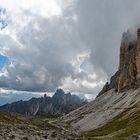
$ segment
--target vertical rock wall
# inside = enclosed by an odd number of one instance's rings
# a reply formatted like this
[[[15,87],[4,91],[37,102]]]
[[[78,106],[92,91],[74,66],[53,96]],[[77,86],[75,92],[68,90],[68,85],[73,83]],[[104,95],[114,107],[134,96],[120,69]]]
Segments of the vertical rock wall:
[[[132,35],[128,30],[126,33],[123,33],[122,38],[120,49],[120,55],[119,66],[118,70],[112,78],[111,77],[110,83],[107,83],[101,91],[98,96],[102,95],[102,94],[111,89],[115,88],[115,90],[119,92],[130,89],[131,88],[137,88],[140,84],[140,29],[138,29],[137,32],[136,36]]]
[[[119,70],[118,81],[118,85],[117,89],[119,92],[123,90],[131,88],[131,87],[135,87],[135,86],[137,82],[136,76],[137,74],[136,57],[136,50],[137,48],[136,41],[130,39],[133,37],[131,37],[131,33],[129,33],[129,30],[128,32],[123,34],[120,50],[120,61],[119,68],[118,72]]]
[[[137,34],[137,42],[136,55],[136,60],[137,74],[137,81],[140,82],[140,29],[138,29]]]

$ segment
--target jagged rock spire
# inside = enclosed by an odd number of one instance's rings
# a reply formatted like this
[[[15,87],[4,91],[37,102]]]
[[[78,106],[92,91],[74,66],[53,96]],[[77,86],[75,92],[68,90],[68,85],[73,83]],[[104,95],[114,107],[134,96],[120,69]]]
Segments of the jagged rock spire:
[[[136,41],[134,35],[132,35],[130,31],[125,32],[122,36],[122,40],[120,48],[120,55],[119,66],[118,70],[115,74],[111,79],[109,84],[106,84],[102,91],[100,92],[98,96],[104,93],[109,90],[114,88],[115,90],[119,92],[130,89],[131,88],[135,88],[139,87],[140,83],[140,29],[138,29],[137,32],[136,37]]]

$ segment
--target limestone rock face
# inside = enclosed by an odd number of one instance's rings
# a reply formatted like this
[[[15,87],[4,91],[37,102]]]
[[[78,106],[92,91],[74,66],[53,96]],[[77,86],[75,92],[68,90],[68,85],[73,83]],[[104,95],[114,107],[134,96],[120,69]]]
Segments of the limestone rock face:
[[[131,88],[137,88],[140,84],[140,29],[137,30],[137,34],[136,36],[131,34],[128,30],[126,33],[123,33],[122,38],[120,49],[120,57],[119,66],[118,70],[115,75],[111,77],[110,83],[107,83],[104,87],[102,91],[100,92],[98,96],[99,96],[111,89],[115,88],[115,90],[119,92],[130,89]]]
[[[137,83],[137,79],[136,78],[137,74],[136,59],[136,50],[137,46],[135,40],[133,43],[129,38],[130,35],[127,35],[130,33],[125,33],[124,35],[123,33],[122,41],[120,49],[120,62],[119,66],[118,83],[117,89],[120,93],[120,91],[134,87]]]
[[[137,74],[137,80],[140,81],[140,29],[138,29],[137,34],[137,41],[136,54],[136,60]]]
[[[111,78],[110,83],[106,82],[106,83],[103,88],[99,93],[97,96],[98,97],[105,93],[106,92],[114,88],[115,88],[116,91],[118,87],[118,83],[119,71],[117,71]]]
[[[108,90],[112,90],[111,89],[115,88],[116,91],[118,87],[118,81],[119,75],[119,71],[117,71],[111,78],[110,83],[108,89]]]
[[[109,83],[107,81],[103,88],[99,93],[97,96],[98,97],[102,95],[103,93],[107,92],[109,87]]]

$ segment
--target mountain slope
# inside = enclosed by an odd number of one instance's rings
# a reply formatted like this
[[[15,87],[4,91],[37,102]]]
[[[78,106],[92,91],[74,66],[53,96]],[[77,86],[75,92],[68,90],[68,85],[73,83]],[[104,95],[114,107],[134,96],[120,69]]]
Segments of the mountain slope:
[[[133,134],[139,134],[140,130],[140,97],[139,100],[137,103],[130,107],[126,109],[118,115],[112,119],[103,126],[99,128],[95,129],[91,131],[84,132],[81,134],[87,137],[92,137],[100,139],[109,139],[109,138],[122,140],[127,139],[131,134],[133,137]],[[137,137],[137,135],[134,136]]]
[[[140,109],[139,110],[140,104],[140,29],[138,29],[136,37],[128,31],[122,35],[122,40],[120,50],[120,60],[118,69],[116,73],[111,78],[109,83],[107,82],[95,100],[76,110],[68,114],[62,118],[64,122],[71,124],[74,129],[78,129],[84,136],[89,137],[93,137],[97,139],[111,139],[115,140],[125,139],[129,136],[135,133],[140,133],[140,126],[139,128],[140,121],[139,117]]]
[[[15,102],[11,104],[7,104],[0,107],[0,110],[4,110],[6,111],[13,112],[25,115],[38,115],[43,114],[58,115],[66,113],[68,113],[73,110],[87,103],[88,102],[84,100],[79,98],[79,97],[75,95],[71,95],[70,93],[66,94],[65,94],[63,90],[59,89],[55,93],[52,98],[45,95],[44,94],[44,98],[33,98],[28,101],[22,101]]]
[[[100,139],[109,139],[109,138],[122,140],[126,139],[130,136],[134,134],[139,134],[140,132],[140,89],[139,89],[135,91],[135,95],[133,99],[132,100],[131,104],[116,116],[114,117],[110,120],[104,125],[96,129],[90,131],[86,131],[81,134],[87,137],[92,137]],[[134,137],[138,137],[138,135],[134,135]]]
[[[133,89],[129,90],[126,92],[118,93],[113,90],[115,89],[112,89],[101,96],[97,98],[93,101],[78,109],[70,113],[63,117],[63,121],[64,120],[67,122],[71,122],[74,128],[79,128],[80,131],[86,131],[98,128],[98,127],[103,126],[107,122],[122,112],[126,109],[132,106],[137,100],[135,99],[138,94],[139,94],[140,90],[140,89],[135,90]]]

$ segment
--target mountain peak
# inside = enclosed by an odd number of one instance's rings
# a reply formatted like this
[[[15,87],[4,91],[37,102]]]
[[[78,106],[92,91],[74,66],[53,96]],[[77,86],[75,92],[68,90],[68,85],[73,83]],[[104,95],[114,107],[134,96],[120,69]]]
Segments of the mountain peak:
[[[135,35],[131,34],[131,33],[129,30],[125,33],[123,33],[122,38],[122,40],[120,48],[120,54],[119,67],[117,71],[114,76],[111,77],[110,83],[106,83],[102,90],[101,91],[98,95],[99,96],[108,91],[109,90],[114,88],[115,90],[119,92],[127,90],[131,88],[136,88],[139,86],[140,82],[140,27],[137,31],[136,38],[135,40]]]
[[[54,96],[59,95],[57,96],[61,95],[64,95],[66,93],[61,89],[57,89],[54,95]]]

